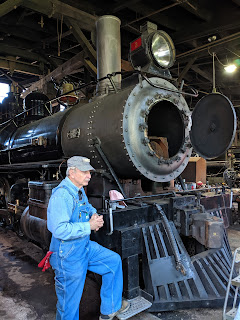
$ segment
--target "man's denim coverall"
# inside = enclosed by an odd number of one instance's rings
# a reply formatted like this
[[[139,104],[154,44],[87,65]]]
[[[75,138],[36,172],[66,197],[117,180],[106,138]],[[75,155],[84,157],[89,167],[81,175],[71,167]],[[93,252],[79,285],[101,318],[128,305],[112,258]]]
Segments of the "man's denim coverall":
[[[87,269],[98,274],[102,275],[101,300],[101,314],[110,314],[120,309],[122,301],[122,264],[120,256],[116,253],[108,249],[101,246],[97,243],[90,240],[90,228],[89,219],[96,210],[89,202],[83,188],[81,188],[83,198],[79,201],[78,191],[78,187],[74,185],[67,176],[53,191],[49,202],[47,222],[48,228],[52,233],[52,238],[49,251],[54,251],[50,258],[50,263],[55,272],[55,287],[58,300],[56,320],[79,320],[79,305],[84,286]]]

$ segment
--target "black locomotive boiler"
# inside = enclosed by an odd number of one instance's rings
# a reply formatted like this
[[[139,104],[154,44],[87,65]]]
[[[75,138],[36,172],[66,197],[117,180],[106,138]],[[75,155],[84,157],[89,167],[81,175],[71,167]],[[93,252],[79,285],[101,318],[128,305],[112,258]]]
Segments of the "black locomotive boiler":
[[[141,37],[131,44],[131,60],[137,70],[135,77],[121,81],[120,29],[120,20],[112,16],[102,16],[97,22],[98,78],[103,80],[98,83],[97,93],[89,103],[77,105],[47,117],[45,107],[46,97],[38,92],[30,94],[26,101],[31,110],[23,116],[5,119],[0,128],[0,160],[1,220],[44,247],[48,247],[51,235],[46,228],[46,212],[51,190],[59,183],[64,170],[64,160],[75,155],[82,155],[90,158],[96,170],[87,189],[89,200],[104,217],[105,223],[103,228],[92,236],[94,240],[119,253],[123,261],[125,298],[132,299],[141,310],[148,308],[153,311],[171,310],[179,308],[205,307],[221,305],[224,299],[232,258],[224,225],[228,218],[229,196],[223,193],[208,197],[202,197],[200,192],[176,192],[172,189],[164,192],[162,185],[179,177],[188,163],[193,147],[200,156],[210,159],[219,156],[231,145],[236,128],[236,117],[233,106],[227,97],[217,93],[210,94],[201,99],[191,113],[184,98],[184,93],[173,85],[168,68],[174,61],[174,46],[166,34],[151,27],[146,28]],[[110,201],[109,190],[119,190],[123,195],[126,206],[119,206],[119,201]]]

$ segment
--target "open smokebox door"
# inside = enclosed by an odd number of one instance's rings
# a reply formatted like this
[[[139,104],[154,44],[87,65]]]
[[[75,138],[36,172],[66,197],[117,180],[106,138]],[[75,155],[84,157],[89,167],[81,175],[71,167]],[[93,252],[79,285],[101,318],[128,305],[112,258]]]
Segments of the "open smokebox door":
[[[236,131],[236,114],[233,106],[230,100],[224,95],[217,93],[212,93],[202,98],[196,105],[192,114],[192,126],[190,136],[192,145],[195,151],[202,157],[209,160],[220,156],[228,149],[229,149],[233,141]]]

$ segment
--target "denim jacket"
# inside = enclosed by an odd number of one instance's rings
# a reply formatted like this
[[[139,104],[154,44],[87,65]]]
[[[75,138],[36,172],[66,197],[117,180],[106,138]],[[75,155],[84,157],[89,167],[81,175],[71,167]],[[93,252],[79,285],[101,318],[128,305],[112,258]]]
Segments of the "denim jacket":
[[[47,225],[48,229],[52,234],[52,239],[50,247],[51,250],[54,251],[56,244],[60,241],[66,241],[89,237],[91,232],[89,220],[91,218],[92,214],[96,213],[96,209],[89,203],[87,197],[83,188],[81,188],[82,194],[82,198],[80,201],[78,194],[79,188],[72,183],[70,179],[67,176],[57,187],[53,189],[51,197],[49,203],[47,213]]]

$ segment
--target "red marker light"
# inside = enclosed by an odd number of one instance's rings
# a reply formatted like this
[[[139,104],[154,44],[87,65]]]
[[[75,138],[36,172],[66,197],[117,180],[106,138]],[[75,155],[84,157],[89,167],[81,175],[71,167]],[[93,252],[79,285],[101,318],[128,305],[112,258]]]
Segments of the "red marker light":
[[[135,50],[141,46],[142,44],[142,42],[141,37],[137,39],[131,43],[131,52]]]

